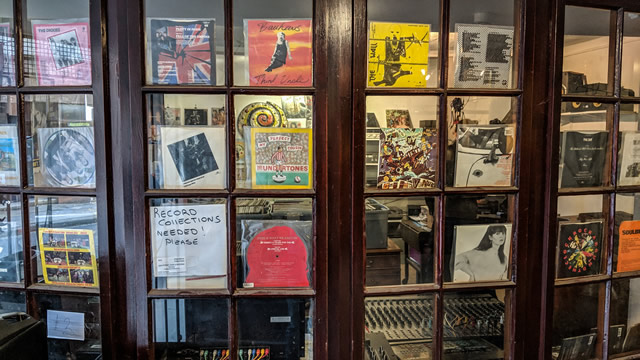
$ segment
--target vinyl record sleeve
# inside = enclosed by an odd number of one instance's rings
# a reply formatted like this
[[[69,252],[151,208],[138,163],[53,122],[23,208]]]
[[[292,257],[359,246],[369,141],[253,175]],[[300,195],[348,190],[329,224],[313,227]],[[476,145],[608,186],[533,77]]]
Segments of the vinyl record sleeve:
[[[623,186],[640,185],[640,132],[621,132],[621,147],[619,159],[620,167],[619,169],[618,184]]]
[[[378,165],[377,188],[382,189],[401,189],[432,188],[436,186],[437,148],[437,134],[435,130],[418,128],[417,129],[381,128]]]
[[[567,131],[561,133],[562,143],[560,165],[561,163],[560,184],[560,188],[577,187],[593,187],[602,185],[608,140],[608,133],[603,131],[601,132],[589,132]]]
[[[147,58],[146,75],[147,83],[168,85],[189,84],[204,84],[215,85],[216,77],[214,34],[215,19],[185,19],[147,18]]]
[[[311,283],[312,245],[312,221],[257,220],[241,220],[242,239],[241,249],[245,278],[243,282],[244,287],[309,287]]]
[[[91,76],[91,57],[89,23],[89,19],[64,19],[60,20],[32,20],[33,28],[33,39],[35,46],[35,57],[38,85],[47,86],[88,85],[92,83]]]
[[[508,271],[511,264],[510,260],[512,239],[512,224],[458,225],[454,227],[455,234],[454,253],[451,262],[453,282],[497,281],[508,280]],[[493,242],[502,241],[499,245]]]
[[[600,272],[603,226],[603,221],[593,221],[595,222],[575,223],[564,222],[559,224],[559,233],[557,251],[557,278],[564,278],[599,274]]]
[[[226,131],[224,127],[201,127],[197,126],[179,127],[160,126],[161,155],[163,166],[163,184],[165,188],[223,189],[226,185]]]
[[[36,186],[73,187],[95,187],[95,162],[94,133],[92,127],[76,127],[72,128],[38,128],[38,135],[40,143],[40,173],[42,177],[42,185],[38,180]]]
[[[11,29],[11,23],[0,23],[0,83],[2,87],[11,86],[15,86],[15,44]]]
[[[246,64],[250,86],[274,86],[305,87],[313,86],[313,52],[312,19],[245,19],[244,24]]]
[[[426,87],[428,70],[430,30],[430,24],[369,22],[369,30],[368,87],[403,87],[407,88]]]
[[[38,238],[44,278],[46,284],[83,287],[98,287],[98,276],[94,235],[92,230],[76,229],[38,228]]]
[[[459,187],[488,186],[510,186],[512,182],[513,152],[515,143],[513,126],[507,125],[465,125],[459,124],[457,131],[455,173],[455,181],[454,186]]]
[[[20,171],[19,142],[16,125],[5,125],[0,127],[0,185],[5,186],[16,186],[20,185]]]

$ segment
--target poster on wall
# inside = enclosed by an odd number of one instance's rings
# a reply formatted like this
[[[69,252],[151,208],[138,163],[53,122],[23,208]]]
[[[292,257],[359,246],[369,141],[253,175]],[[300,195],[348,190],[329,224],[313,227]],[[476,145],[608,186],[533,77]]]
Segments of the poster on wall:
[[[313,52],[312,23],[311,19],[245,19],[244,24],[246,64],[250,86],[290,86],[295,87],[312,86],[313,62]]]
[[[617,272],[640,271],[640,220],[635,220],[633,221],[623,221],[620,225],[619,230],[618,251]]]
[[[620,159],[618,185],[640,185],[640,132],[622,132],[621,141]]]
[[[167,85],[190,84],[215,84],[216,76],[214,34],[215,19],[181,19],[147,18],[147,25],[147,83]]]
[[[559,227],[559,232],[557,252],[558,256],[557,273],[557,278],[563,278],[592,275],[598,274],[600,269],[602,242],[602,221],[593,221],[595,222],[575,223],[561,223]]]
[[[0,126],[0,185],[5,186],[15,186],[20,185],[19,152],[19,142],[16,125],[6,125],[4,126]]]
[[[436,186],[437,146],[437,134],[435,130],[419,128],[415,129],[381,128],[378,167],[377,188],[386,190],[399,189],[432,188]]]
[[[426,24],[396,23],[370,22],[369,29],[368,86],[375,87],[426,87],[428,76],[429,41],[430,31],[430,25]]]
[[[48,21],[32,20],[33,28],[33,37],[38,85],[46,86],[91,85],[91,60],[89,26],[89,19],[65,19]]]
[[[455,24],[457,36],[454,86],[462,88],[511,88],[511,82],[514,32],[513,27],[475,24]]]
[[[38,235],[43,274],[46,284],[85,287],[98,287],[98,277],[94,237],[93,230],[73,229],[39,228]]]

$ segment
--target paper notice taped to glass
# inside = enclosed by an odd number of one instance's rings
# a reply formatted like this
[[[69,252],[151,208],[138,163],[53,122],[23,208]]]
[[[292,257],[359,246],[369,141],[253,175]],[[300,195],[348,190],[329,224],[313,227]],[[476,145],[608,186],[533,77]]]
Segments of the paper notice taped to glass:
[[[84,324],[84,313],[60,311],[51,310],[47,310],[47,337],[49,338],[85,341]]]

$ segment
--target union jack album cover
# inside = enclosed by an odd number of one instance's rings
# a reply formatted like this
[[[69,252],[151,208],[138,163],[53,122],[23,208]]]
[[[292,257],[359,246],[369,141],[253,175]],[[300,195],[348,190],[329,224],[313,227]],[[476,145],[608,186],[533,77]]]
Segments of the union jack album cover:
[[[177,20],[171,19],[147,19],[147,82],[151,84],[173,85],[182,84],[215,84],[216,75],[215,70],[214,19]]]

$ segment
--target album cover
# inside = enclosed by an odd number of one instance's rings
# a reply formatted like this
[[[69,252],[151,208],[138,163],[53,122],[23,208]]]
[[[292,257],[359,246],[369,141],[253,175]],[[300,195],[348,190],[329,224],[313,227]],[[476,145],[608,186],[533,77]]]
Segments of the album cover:
[[[312,96],[282,96],[282,108],[288,120],[293,119],[303,119],[301,120],[311,119],[313,110],[312,105]]]
[[[457,133],[454,186],[459,187],[488,186],[510,186],[512,182],[513,157],[515,140],[514,133],[514,127],[509,125],[466,125],[458,124]]]
[[[378,189],[401,189],[432,188],[436,186],[437,150],[437,131],[428,129],[409,129],[381,128],[377,184]]]
[[[16,186],[20,185],[19,150],[19,142],[16,125],[5,125],[0,127],[0,185],[5,186]]]
[[[617,264],[616,272],[623,272],[640,271],[640,220],[628,220],[621,222],[618,229]]]
[[[313,85],[312,79],[313,69],[313,50],[312,23],[311,19],[271,20],[260,19],[256,20],[244,19],[245,53],[248,59],[246,63],[250,86],[281,86],[308,87]]]
[[[593,222],[575,223],[564,222],[559,225],[558,257],[557,270],[557,278],[564,278],[599,274],[600,272],[603,226],[602,220]]]
[[[561,149],[560,188],[575,187],[593,187],[602,185],[604,168],[608,141],[608,133],[603,131],[601,132],[589,132],[567,131],[561,133],[562,142]]]
[[[181,109],[177,108],[173,108],[165,107],[163,111],[163,124],[161,125],[172,126],[180,126],[182,125],[181,116]]]
[[[595,350],[597,337],[595,333],[585,335],[567,338],[563,339],[558,358],[558,360],[576,360],[591,359]]]
[[[0,23],[0,83],[2,87],[15,86],[15,63],[14,65],[15,57],[15,43],[12,34],[10,23]]]
[[[640,132],[621,132],[621,140],[619,162],[619,168],[618,185],[626,186],[627,185],[640,185]]]
[[[251,178],[252,188],[273,189],[307,189],[312,188],[313,174],[313,160],[312,129],[260,128],[245,128],[249,141],[250,146],[245,149],[245,156],[250,159],[247,178]]]
[[[211,123],[209,123],[213,126],[225,126],[226,124],[226,114],[225,107],[221,107],[219,108],[211,108]]]
[[[225,188],[226,180],[225,176],[226,170],[226,132],[224,128],[218,127],[174,127],[160,126],[161,155],[163,166],[163,182],[164,188],[172,188],[221,189]]]
[[[38,85],[43,86],[53,86],[86,85],[91,84],[91,61],[89,24],[88,19],[66,19],[46,21],[32,20],[33,28],[33,39],[35,46],[35,57]]]
[[[288,127],[287,118],[283,109],[279,105],[269,101],[262,102],[254,102],[247,105],[241,110],[237,117],[236,130],[236,140],[242,140],[245,135],[245,127],[272,128]]]
[[[192,109],[184,109],[184,125],[189,126],[204,126],[208,125],[208,118],[207,109],[199,109],[196,108]]]
[[[309,287],[311,283],[313,229],[311,221],[256,220],[241,220],[241,252],[244,278],[243,287]]]
[[[410,110],[388,109],[386,111],[386,116],[387,128],[405,128],[412,129],[414,128],[409,111]]]
[[[96,253],[93,230],[77,229],[38,228],[38,239],[44,280],[46,284],[87,287],[98,287]]]
[[[92,127],[75,127],[71,128],[38,128],[38,135],[40,143],[40,174],[44,185],[56,187],[95,187],[95,163],[94,132]]]
[[[426,87],[428,70],[430,25],[424,24],[398,23],[370,22],[369,29],[368,86],[401,87]]]
[[[508,273],[510,262],[512,230],[512,224],[483,224],[481,225],[458,225],[454,226],[455,238],[452,251],[455,255],[451,259],[452,264],[453,282],[465,282],[509,280]]]
[[[509,26],[484,25],[480,24],[455,24],[457,36],[454,82],[454,87],[467,88],[511,88],[511,83],[514,31],[513,27]]]
[[[215,19],[183,19],[147,18],[147,25],[147,82],[151,84],[175,85],[182,84],[202,84],[215,85],[216,77],[214,34]]]

